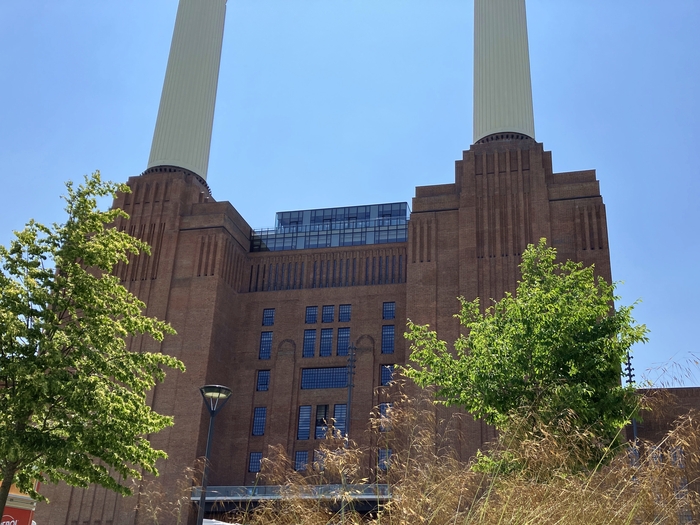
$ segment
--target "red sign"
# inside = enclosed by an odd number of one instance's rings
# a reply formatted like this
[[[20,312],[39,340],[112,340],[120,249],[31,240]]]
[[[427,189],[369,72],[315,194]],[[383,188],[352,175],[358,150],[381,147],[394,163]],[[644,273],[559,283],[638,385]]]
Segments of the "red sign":
[[[0,525],[31,525],[33,516],[33,511],[24,509],[15,509],[7,506],[0,522]]]

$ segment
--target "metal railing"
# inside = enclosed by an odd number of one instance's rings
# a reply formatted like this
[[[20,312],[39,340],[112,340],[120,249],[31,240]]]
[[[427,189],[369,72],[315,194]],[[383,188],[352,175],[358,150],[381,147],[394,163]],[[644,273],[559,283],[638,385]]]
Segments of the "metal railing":
[[[391,497],[389,486],[385,484],[331,484],[327,485],[313,485],[292,487],[276,485],[239,486],[208,486],[206,492],[206,502],[242,502],[268,500],[278,500],[287,498],[298,499],[333,500],[347,499],[349,500],[382,503],[388,501]],[[201,487],[192,487],[191,501],[199,501]]]

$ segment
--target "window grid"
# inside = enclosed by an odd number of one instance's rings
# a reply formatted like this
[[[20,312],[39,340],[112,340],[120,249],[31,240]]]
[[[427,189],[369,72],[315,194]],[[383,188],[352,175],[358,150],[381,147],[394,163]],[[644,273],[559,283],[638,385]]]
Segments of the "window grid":
[[[384,302],[383,305],[383,317],[382,315],[383,320],[391,320],[395,319],[395,302]]]
[[[382,335],[381,354],[394,354],[394,325],[383,325],[382,328]]]
[[[390,416],[389,412],[392,406],[392,403],[379,403],[380,426],[379,431],[381,432],[391,431],[391,425]]]
[[[302,369],[301,389],[347,388],[347,367],[330,367],[328,368],[312,368]]]
[[[311,410],[312,409],[311,405],[304,405],[299,407],[298,426],[297,436],[297,440],[308,440],[310,437],[310,432]]]
[[[314,435],[315,439],[325,439],[328,427],[328,405],[317,405],[316,409],[315,430]]]
[[[256,391],[269,391],[270,374],[270,370],[259,370],[257,374],[257,382]]]
[[[391,453],[391,449],[378,449],[378,468],[383,471],[388,470],[390,463]]]
[[[347,404],[335,404],[334,407],[334,412],[333,416],[335,429],[344,437],[346,435],[347,421]]]
[[[265,360],[270,359],[271,355],[272,342],[273,332],[262,332],[261,334],[259,352],[259,359]]]
[[[337,356],[347,356],[350,343],[350,328],[348,327],[338,328],[337,337]]]
[[[302,357],[306,358],[315,357],[316,329],[308,329],[304,331],[304,337],[303,350]]]
[[[339,315],[338,322],[351,322],[351,304],[340,304],[339,307]]]
[[[274,326],[275,310],[274,308],[268,308],[263,310],[263,314],[262,325],[265,326]]]
[[[327,329],[321,329],[320,351],[319,355],[323,357],[327,357],[332,355],[333,331],[332,327]]]
[[[334,320],[334,305],[325,305],[322,309],[322,323],[332,323]]]
[[[319,471],[323,471],[324,469],[325,455],[325,451],[321,450],[313,450],[313,458],[314,468],[318,469]]]
[[[251,452],[249,458],[249,466],[248,471],[252,473],[256,473],[260,472],[261,468],[262,452]]]
[[[318,316],[318,306],[307,306],[305,316],[305,324],[316,324]]]
[[[266,407],[256,407],[254,410],[253,426],[252,431],[252,436],[263,436],[265,431],[266,421]]]
[[[296,451],[295,454],[294,471],[304,471],[307,469],[308,459],[308,451]]]
[[[387,365],[381,365],[380,370],[380,386],[386,386],[393,380],[394,368],[395,364],[389,364]]]

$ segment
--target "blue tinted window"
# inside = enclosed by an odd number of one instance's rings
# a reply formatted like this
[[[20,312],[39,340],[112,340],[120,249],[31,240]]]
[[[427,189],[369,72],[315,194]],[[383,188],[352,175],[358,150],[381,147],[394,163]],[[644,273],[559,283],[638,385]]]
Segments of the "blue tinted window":
[[[378,449],[378,468],[384,471],[388,470],[390,462],[391,454],[391,449]]]
[[[315,430],[315,439],[325,439],[328,428],[328,421],[329,417],[328,412],[328,405],[317,405],[316,411]]]
[[[385,204],[326,209],[302,210],[291,212],[277,212],[276,228],[257,230],[251,233],[251,252],[276,250],[302,249],[371,244],[380,244],[390,242],[405,242],[407,238],[408,216],[409,211],[406,203],[390,203]]]
[[[350,328],[345,327],[338,329],[337,338],[337,356],[347,356],[350,343]]]
[[[390,415],[388,410],[392,407],[392,403],[379,403],[380,427],[380,432],[383,432],[391,430],[391,423],[389,417]]]
[[[330,329],[322,329],[321,331],[320,352],[320,356],[325,357],[332,355],[333,329],[329,328]]]
[[[345,388],[347,387],[347,367],[333,367],[331,368],[316,368],[302,369],[301,389]]]
[[[392,363],[387,365],[381,365],[380,372],[380,386],[386,386],[393,380],[394,366]]]
[[[301,356],[306,358],[315,356],[316,329],[306,329],[304,333],[303,352]]]
[[[262,332],[261,334],[259,352],[259,359],[270,359],[271,355],[272,341],[273,332]]]
[[[256,391],[268,391],[269,387],[270,375],[270,370],[260,370],[257,374],[257,382]]]
[[[263,316],[262,325],[265,326],[273,326],[274,324],[275,310],[274,308],[263,309]]]
[[[320,471],[324,471],[324,465],[325,461],[326,451],[322,450],[314,450],[313,455],[314,468]]]
[[[325,323],[332,323],[334,320],[334,305],[327,305],[322,307],[322,322]]]
[[[342,304],[340,305],[339,306],[339,322],[350,322],[351,320],[351,305],[349,304]]]
[[[262,456],[262,452],[251,452],[249,459],[249,469],[248,467],[249,472],[256,473],[260,472]]]
[[[313,324],[317,323],[318,310],[318,306],[307,306],[306,308],[305,319],[305,323],[308,324]]]
[[[299,440],[308,440],[310,436],[311,409],[311,405],[304,405],[299,407],[298,425],[297,438]]]
[[[294,468],[295,471],[304,471],[307,469],[308,459],[308,451],[296,451],[295,455]]]
[[[334,412],[333,416],[335,428],[340,432],[341,436],[346,436],[347,410],[347,404],[336,404],[334,407]]]
[[[254,415],[252,433],[253,436],[260,436],[264,435],[266,423],[266,407],[256,407],[254,410]]]
[[[383,317],[381,317],[385,320],[391,320],[395,319],[395,302],[384,302],[383,305]]]
[[[382,333],[381,354],[394,354],[394,325],[383,325],[382,328]]]

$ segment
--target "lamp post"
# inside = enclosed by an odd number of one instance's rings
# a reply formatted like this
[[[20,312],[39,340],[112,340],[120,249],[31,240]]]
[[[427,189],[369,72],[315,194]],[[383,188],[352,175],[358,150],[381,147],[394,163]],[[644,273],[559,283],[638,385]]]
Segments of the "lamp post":
[[[205,462],[203,467],[202,480],[197,521],[197,525],[202,525],[204,516],[204,512],[207,483],[207,468],[209,460],[215,416],[223,407],[231,395],[232,392],[230,388],[220,385],[205,385],[199,389],[204,399],[205,404],[210,414],[210,421],[205,456]]]

